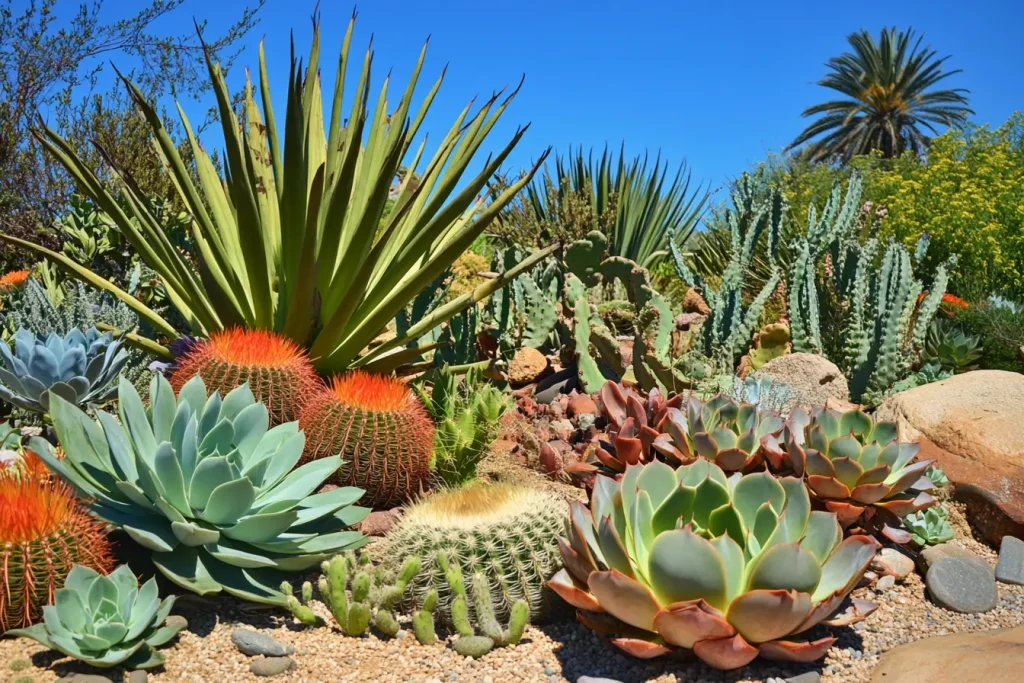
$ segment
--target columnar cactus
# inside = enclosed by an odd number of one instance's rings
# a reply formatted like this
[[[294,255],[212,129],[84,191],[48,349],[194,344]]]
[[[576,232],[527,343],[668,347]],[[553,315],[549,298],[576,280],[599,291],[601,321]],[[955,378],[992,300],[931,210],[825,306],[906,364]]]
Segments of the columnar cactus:
[[[377,508],[392,507],[408,501],[427,485],[433,453],[434,425],[417,396],[401,380],[354,371],[333,379],[331,385],[320,390],[310,398],[300,414],[299,423],[307,438],[305,457],[310,460],[341,455],[343,462],[333,481],[339,485],[360,487],[367,492],[363,502]]]

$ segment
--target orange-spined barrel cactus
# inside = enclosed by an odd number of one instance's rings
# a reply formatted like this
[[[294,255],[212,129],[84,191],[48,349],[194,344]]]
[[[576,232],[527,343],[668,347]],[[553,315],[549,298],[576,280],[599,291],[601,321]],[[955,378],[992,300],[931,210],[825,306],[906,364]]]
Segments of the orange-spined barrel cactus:
[[[55,591],[62,586],[68,573],[76,563],[106,573],[115,565],[102,523],[86,511],[70,488],[55,477],[50,477],[32,454],[26,453],[24,464],[2,469],[0,473],[0,632],[30,625],[40,618],[42,606],[53,602]]]
[[[312,396],[300,413],[299,424],[306,436],[306,458],[317,458],[340,454],[343,462],[336,476],[336,484],[344,486],[357,486],[367,491],[360,504],[383,508],[403,503],[420,490],[428,478],[433,445],[433,424],[419,400],[403,382],[389,377],[355,371],[334,378],[331,384]]]
[[[254,396],[266,405],[276,424],[295,420],[303,404],[321,384],[305,352],[289,339],[268,331],[235,328],[213,333],[209,339],[198,341],[178,359],[170,381],[176,395],[188,380],[197,375],[201,376],[207,388],[224,396],[237,387],[247,382]]]

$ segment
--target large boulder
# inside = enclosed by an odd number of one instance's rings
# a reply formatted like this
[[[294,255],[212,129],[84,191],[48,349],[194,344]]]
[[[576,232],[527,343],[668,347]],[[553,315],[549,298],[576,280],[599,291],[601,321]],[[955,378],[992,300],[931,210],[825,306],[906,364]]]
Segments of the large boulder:
[[[1020,666],[1024,659],[1024,626],[967,634],[956,634],[926,638],[896,647],[884,653],[872,672],[869,683],[898,683],[914,681],[933,683],[962,683],[980,681],[987,683],[1007,683],[1020,681]]]
[[[921,441],[921,459],[935,459],[955,486],[954,497],[966,503],[970,520],[992,544],[998,545],[1004,535],[1024,536],[1024,382],[1024,375],[999,370],[980,370],[960,375],[893,395],[884,401],[876,411],[876,418],[896,422],[902,438]]]
[[[774,358],[766,363],[752,375],[756,378],[767,377],[785,384],[792,390],[794,396],[784,405],[787,411],[797,405],[807,406],[817,404],[824,405],[829,398],[848,401],[850,397],[846,378],[836,365],[822,356],[806,353],[793,353]]]

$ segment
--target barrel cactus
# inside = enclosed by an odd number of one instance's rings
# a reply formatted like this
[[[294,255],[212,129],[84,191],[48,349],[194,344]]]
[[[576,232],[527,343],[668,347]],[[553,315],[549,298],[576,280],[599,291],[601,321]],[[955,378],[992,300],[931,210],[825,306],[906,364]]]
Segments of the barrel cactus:
[[[154,565],[173,582],[200,595],[224,591],[242,599],[284,605],[285,599],[278,589],[285,573],[306,570],[344,550],[361,547],[368,539],[348,527],[364,518],[369,510],[351,505],[363,495],[360,489],[344,488],[313,494],[342,464],[339,456],[321,459],[292,470],[301,458],[305,438],[294,421],[270,428],[267,406],[257,402],[246,384],[221,397],[216,391],[209,395],[200,376],[188,381],[176,397],[167,380],[156,374],[151,385],[148,410],[132,385],[122,378],[119,390],[119,419],[97,410],[98,424],[79,409],[57,397],[51,406],[55,429],[66,454],[62,461],[54,456],[49,443],[36,436],[28,444],[50,468],[92,501],[92,511],[101,519],[124,530],[135,542],[151,551]]]
[[[727,477],[721,469],[704,458],[675,469],[662,461],[628,468],[620,481],[598,475],[589,507],[573,501],[565,538],[558,539],[565,567],[548,584],[578,610],[580,621],[614,635],[611,642],[631,655],[647,659],[671,652],[674,647],[688,649],[712,668],[732,669],[744,666],[759,654],[770,659],[807,662],[823,657],[836,639],[828,636],[813,641],[789,640],[831,616],[858,582],[880,544],[866,535],[845,538],[834,513],[812,510],[809,494],[801,481],[793,477],[777,479],[767,472]],[[866,617],[875,606],[854,600],[851,613],[831,623],[852,623]]]
[[[497,618],[507,620],[517,600],[525,600],[534,619],[544,619],[552,597],[544,583],[562,566],[555,539],[560,535],[566,516],[564,504],[559,498],[543,490],[512,484],[475,484],[463,488],[438,492],[409,507],[401,519],[386,536],[380,555],[382,566],[388,574],[397,574],[410,555],[420,558],[421,570],[411,582],[411,604],[418,605],[430,589],[440,592],[439,616],[448,622],[451,618],[451,603],[454,596],[443,569],[435,559],[442,553],[469,578],[482,571],[489,578],[491,598]]]
[[[93,328],[84,332],[74,328],[63,337],[53,334],[43,337],[21,328],[13,336],[14,351],[5,343],[0,343],[0,355],[2,362],[0,369],[0,398],[27,410],[42,413],[50,411],[51,398],[56,395],[76,405],[105,402],[116,394],[115,380],[128,359],[128,351],[122,348],[122,339],[115,340],[110,333],[102,333]]]
[[[836,513],[843,526],[853,524],[870,505],[901,518],[929,507],[937,501],[925,491],[933,487],[923,476],[933,461],[918,460],[919,444],[899,441],[897,425],[891,422],[876,421],[860,410],[842,412],[817,406],[809,410],[795,409],[787,419],[785,438],[786,460],[796,475],[804,478],[812,494],[825,502],[826,507]]]
[[[233,328],[211,334],[210,339],[194,342],[177,361],[170,380],[175,392],[179,392],[186,382],[198,375],[209,389],[225,395],[235,388],[247,383],[256,399],[266,404],[275,424],[297,419],[300,408],[317,389],[320,382],[307,354],[289,339],[265,330]]]
[[[48,471],[32,453],[17,453],[16,460],[0,466],[0,630],[31,625],[41,617],[43,605],[50,603],[74,565],[84,565],[105,573],[114,566],[110,545],[101,522],[90,515],[69,487],[49,475]]]
[[[162,665],[166,660],[156,649],[171,640],[187,624],[181,619],[165,623],[175,600],[174,595],[160,601],[156,579],[152,578],[140,587],[137,579],[127,566],[122,566],[106,577],[88,568],[79,565],[70,570],[63,588],[56,591],[53,606],[43,607],[44,623],[10,631],[6,634],[30,638],[49,648],[99,668],[107,668],[119,665],[134,669],[146,669]]]
[[[354,371],[338,377],[311,397],[300,414],[299,422],[307,438],[306,457],[312,459],[331,457],[340,453],[344,461],[334,480],[340,486],[359,486],[367,492],[364,502],[376,508],[387,508],[406,502],[426,486],[429,478],[433,450],[434,426],[422,404],[405,383],[389,377]]]
[[[778,437],[784,428],[783,419],[771,411],[763,410],[754,404],[738,402],[722,393],[704,402],[690,395],[680,408],[668,411],[662,430],[671,435],[669,442],[658,440],[652,445],[669,458],[685,464],[693,462],[698,456],[708,459],[727,472],[749,470],[767,460],[773,466],[782,463],[783,453]]]

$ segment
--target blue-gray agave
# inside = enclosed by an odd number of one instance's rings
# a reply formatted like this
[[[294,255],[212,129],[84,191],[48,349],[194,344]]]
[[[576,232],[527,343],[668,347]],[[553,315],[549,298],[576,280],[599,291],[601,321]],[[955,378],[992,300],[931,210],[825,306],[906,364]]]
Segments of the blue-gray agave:
[[[54,605],[43,606],[43,622],[27,628],[8,631],[6,635],[28,637],[47,647],[83,661],[92,666],[106,668],[122,664],[133,669],[151,668],[163,664],[165,660],[155,649],[171,640],[186,624],[182,619],[168,625],[164,623],[175,601],[175,595],[160,601],[156,581],[153,577],[140,587],[136,578],[127,566],[121,566],[108,576],[103,576],[85,566],[75,565],[67,576],[64,587],[56,591]]]
[[[97,411],[98,423],[60,397],[54,399],[50,414],[66,457],[58,461],[47,442],[37,437],[29,443],[51,469],[93,501],[92,511],[150,550],[155,566],[173,582],[200,595],[224,591],[247,600],[284,605],[284,597],[278,590],[285,573],[307,570],[340,552],[361,547],[369,539],[348,527],[364,518],[369,510],[351,505],[363,495],[361,488],[345,487],[313,494],[342,464],[339,456],[321,458],[293,470],[302,455],[305,438],[294,421],[270,428],[267,406],[257,402],[246,384],[223,397],[215,392],[209,396],[199,376],[186,383],[176,398],[168,380],[156,374],[150,388],[151,405],[147,410],[132,384],[121,378],[118,405],[120,421],[104,411]]]
[[[76,405],[109,400],[117,393],[113,382],[128,359],[127,349],[122,348],[122,340],[92,328],[85,332],[74,328],[63,337],[53,333],[43,338],[26,329],[19,329],[13,337],[14,353],[7,344],[0,343],[0,356],[3,362],[0,368],[0,398],[27,410],[41,412],[49,412],[52,396],[56,395]]]

